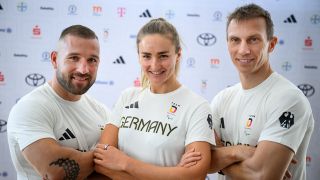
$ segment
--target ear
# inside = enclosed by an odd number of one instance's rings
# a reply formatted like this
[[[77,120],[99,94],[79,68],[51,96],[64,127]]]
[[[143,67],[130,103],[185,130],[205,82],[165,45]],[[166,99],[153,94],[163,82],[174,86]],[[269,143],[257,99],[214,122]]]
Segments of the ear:
[[[277,43],[278,39],[278,38],[274,36],[273,38],[272,36],[272,38],[269,42],[268,52],[270,53],[273,52],[274,49]]]
[[[51,62],[55,70],[56,68],[57,70],[58,62],[57,63],[58,56],[58,52],[56,51],[52,51],[51,54]]]
[[[179,62],[181,58],[182,54],[182,49],[180,48],[177,53],[177,62]]]

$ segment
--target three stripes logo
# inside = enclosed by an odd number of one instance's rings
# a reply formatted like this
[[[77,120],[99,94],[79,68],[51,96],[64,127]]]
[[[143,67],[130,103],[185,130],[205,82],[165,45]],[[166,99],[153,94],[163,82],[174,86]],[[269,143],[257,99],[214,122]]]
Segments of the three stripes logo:
[[[67,140],[71,139],[75,139],[76,138],[72,132],[67,128],[63,134],[62,137],[59,138],[59,141]]]
[[[221,128],[225,129],[224,118],[222,116],[220,119],[220,128]]]
[[[122,56],[120,56],[120,57],[116,59],[113,63],[114,64],[126,64]]]
[[[297,21],[293,14],[291,14],[285,21],[284,19],[284,23],[297,23]]]
[[[139,17],[150,18],[152,17],[151,14],[147,8]]]
[[[135,102],[127,106],[124,107],[127,109],[134,108],[138,109],[139,108],[138,101]]]

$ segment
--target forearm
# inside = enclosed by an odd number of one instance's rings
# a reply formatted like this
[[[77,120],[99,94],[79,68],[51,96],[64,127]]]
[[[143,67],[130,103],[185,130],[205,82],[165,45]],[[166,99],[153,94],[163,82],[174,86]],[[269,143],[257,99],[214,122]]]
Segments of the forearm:
[[[247,180],[251,180],[261,179],[262,171],[261,171],[253,166],[252,167],[252,163],[250,163],[250,160],[246,160],[248,161],[245,161],[233,164],[223,169],[222,171],[224,174],[232,179]]]
[[[251,157],[254,152],[254,148],[252,147],[245,146],[241,145],[236,145],[238,146],[219,147],[215,147],[215,148],[211,150],[211,163],[209,171],[209,173],[214,173],[231,165],[242,161],[250,157]]]
[[[55,140],[51,139],[41,139],[28,146],[23,150],[23,154],[26,159],[33,167],[39,174],[39,175],[45,179],[61,179],[65,178],[78,179],[82,179],[88,176],[93,170],[93,152],[81,152],[74,149],[60,146]]]
[[[200,167],[198,164],[191,168],[177,167],[161,167],[149,164],[130,158],[127,160],[127,164],[124,170],[136,179],[143,179],[162,180],[164,179],[169,180],[184,179],[186,180],[205,179],[206,175],[206,169],[208,169],[208,165],[205,169],[205,167]]]

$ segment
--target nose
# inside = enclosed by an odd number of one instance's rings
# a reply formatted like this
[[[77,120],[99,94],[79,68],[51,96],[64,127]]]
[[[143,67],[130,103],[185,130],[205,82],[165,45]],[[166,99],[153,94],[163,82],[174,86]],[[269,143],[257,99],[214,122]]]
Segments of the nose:
[[[250,48],[247,43],[248,42],[243,41],[243,43],[242,41],[239,47],[239,52],[241,55],[245,55],[250,54]]]
[[[153,69],[157,68],[159,65],[159,59],[157,58],[152,58],[151,63],[152,64],[150,64]]]
[[[77,71],[81,73],[81,74],[85,74],[89,72],[89,66],[87,61],[86,60],[83,60],[79,61],[79,63],[77,67]]]

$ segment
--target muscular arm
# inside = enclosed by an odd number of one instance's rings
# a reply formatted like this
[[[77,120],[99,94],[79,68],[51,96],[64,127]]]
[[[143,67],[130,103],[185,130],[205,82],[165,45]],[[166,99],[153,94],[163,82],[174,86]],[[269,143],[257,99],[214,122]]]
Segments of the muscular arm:
[[[211,150],[211,163],[209,171],[209,173],[214,173],[226,167],[235,163],[240,162],[251,157],[253,154],[255,150],[255,148],[253,147],[241,145],[235,145],[237,146],[219,147],[215,147],[215,148]]]
[[[210,162],[210,145],[206,142],[196,142],[189,144],[186,148],[187,150],[193,148],[197,151],[201,152],[202,158],[197,163],[197,164],[189,168],[179,167],[162,167],[149,164],[132,158],[126,155],[120,151],[113,147],[109,147],[108,150],[96,149],[95,154],[96,157],[95,162],[100,165],[116,171],[123,171],[129,174],[134,179],[149,179],[158,180],[168,179],[166,180],[175,179],[204,179],[209,168]]]
[[[22,154],[26,159],[40,175],[45,179],[83,179],[89,175],[93,170],[93,152],[81,152],[74,149],[61,146],[53,139],[49,138],[45,138],[34,142],[23,149]]]
[[[223,173],[233,178],[240,179],[263,179],[261,180],[268,179],[282,179],[293,157],[294,153],[291,149],[281,144],[269,141],[261,141],[255,151],[252,157],[245,160],[240,163],[232,165],[224,169],[223,168]]]

